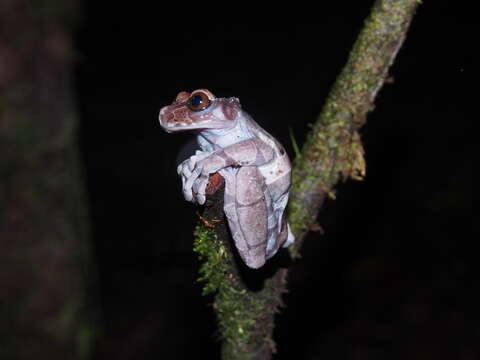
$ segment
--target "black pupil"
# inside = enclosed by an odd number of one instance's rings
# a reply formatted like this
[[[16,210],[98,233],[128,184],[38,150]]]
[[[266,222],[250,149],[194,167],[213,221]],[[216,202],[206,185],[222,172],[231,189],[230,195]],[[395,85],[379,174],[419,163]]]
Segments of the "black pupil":
[[[195,108],[198,108],[202,106],[203,104],[203,99],[200,95],[196,95],[192,97],[191,102],[191,106]]]

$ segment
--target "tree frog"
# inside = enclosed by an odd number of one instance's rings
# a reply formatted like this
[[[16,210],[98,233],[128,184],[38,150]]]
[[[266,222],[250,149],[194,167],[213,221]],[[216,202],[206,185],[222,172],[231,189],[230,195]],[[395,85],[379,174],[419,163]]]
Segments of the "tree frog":
[[[287,222],[285,210],[288,200],[291,183],[291,163],[285,150],[279,142],[263,129],[242,109],[238,98],[217,98],[207,89],[199,89],[190,93],[180,92],[172,104],[164,107],[160,110],[159,119],[161,127],[168,133],[191,131],[196,133],[200,150],[179,165],[177,171],[182,180],[183,195],[187,201],[204,204],[210,174],[218,173],[225,179],[224,210],[235,245],[242,259],[248,267],[256,269],[264,265],[265,261],[273,256],[281,246],[286,247],[294,242],[294,237]]]

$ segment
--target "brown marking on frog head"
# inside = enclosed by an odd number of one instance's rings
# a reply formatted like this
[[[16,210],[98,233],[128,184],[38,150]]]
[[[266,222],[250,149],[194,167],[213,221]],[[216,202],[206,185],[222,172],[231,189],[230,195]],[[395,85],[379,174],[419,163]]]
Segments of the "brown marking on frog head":
[[[240,110],[240,104],[238,98],[216,98],[208,89],[198,89],[191,93],[183,91],[178,94],[172,104],[164,107],[161,109],[159,117],[160,124],[166,132],[176,132],[192,130],[219,129],[223,129],[235,125],[235,121]]]

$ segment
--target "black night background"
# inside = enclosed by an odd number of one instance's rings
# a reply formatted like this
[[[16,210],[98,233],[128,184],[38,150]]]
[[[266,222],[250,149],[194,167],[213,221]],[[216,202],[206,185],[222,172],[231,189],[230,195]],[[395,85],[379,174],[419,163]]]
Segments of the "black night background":
[[[221,97],[237,96],[245,110],[284,145],[293,160],[294,154],[289,128],[301,146],[354,42],[373,1],[329,2],[317,4],[318,23],[298,24],[289,21],[269,24],[215,23],[215,16],[202,23],[172,22],[151,2],[104,2],[83,0],[75,36],[74,85],[80,128],[80,146],[87,189],[92,236],[93,270],[89,294],[89,309],[95,323],[94,360],[220,358],[211,298],[201,296],[202,284],[197,282],[199,262],[192,250],[192,232],[198,219],[196,207],[183,199],[176,169],[177,158],[191,135],[163,133],[158,122],[159,108],[171,103],[178,92],[206,88]],[[360,134],[366,151],[367,175],[363,182],[349,181],[337,185],[336,200],[327,200],[317,219],[325,233],[312,232],[304,243],[301,260],[293,263],[283,310],[277,317],[275,359],[475,359],[479,351],[477,241],[478,230],[474,231],[473,174],[478,133],[473,130],[474,117],[466,109],[475,106],[477,92],[467,91],[474,67],[473,51],[465,43],[477,37],[478,21],[466,16],[466,11],[452,1],[424,1],[414,18],[406,40],[390,72],[391,82],[383,87]]]

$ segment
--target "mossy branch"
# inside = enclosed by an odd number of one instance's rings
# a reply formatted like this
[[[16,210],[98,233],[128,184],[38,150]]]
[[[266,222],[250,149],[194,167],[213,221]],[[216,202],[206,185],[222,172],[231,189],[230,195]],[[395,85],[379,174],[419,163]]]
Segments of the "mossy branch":
[[[275,351],[272,336],[274,324],[273,314],[277,311],[281,303],[281,295],[284,290],[286,269],[278,271],[276,275],[268,279],[260,291],[254,292],[249,289],[240,275],[239,265],[235,258],[223,212],[223,187],[208,199],[200,221],[195,230],[194,250],[202,261],[199,280],[206,282],[203,290],[204,294],[216,294],[213,306],[216,315],[219,328],[219,336],[222,341],[222,359],[268,359],[270,354]]]
[[[389,68],[393,62],[404,40],[419,0],[377,0],[351,52],[347,63],[338,77],[317,120],[313,125],[299,156],[295,160],[293,171],[293,182],[289,211],[289,220],[297,241],[291,248],[292,257],[297,256],[305,235],[315,222],[318,212],[327,196],[334,197],[333,189],[338,180],[351,178],[359,180],[365,176],[365,165],[364,154],[358,130],[365,123],[367,113],[372,110],[375,97],[387,78]],[[276,348],[272,339],[274,315],[279,309],[282,293],[286,291],[286,268],[278,268],[274,274],[266,279],[263,288],[256,292],[249,290],[239,273],[240,268],[235,260],[223,214],[222,190],[209,198],[210,204],[205,207],[202,222],[196,229],[195,249],[203,262],[200,280],[205,281],[204,293],[215,293],[214,307],[219,325],[223,359],[270,359]]]
[[[301,152],[302,156],[295,159],[289,210],[289,219],[292,229],[297,239],[295,245],[290,248],[293,256],[297,255],[305,235],[315,222],[317,215],[326,197],[334,197],[333,188],[340,179],[352,178],[358,180],[364,178],[366,171],[363,148],[357,130],[365,123],[367,113],[372,110],[375,97],[385,82],[390,68],[404,40],[415,11],[420,2],[419,0],[377,0],[354,45],[345,66],[336,80],[321,112],[308,135]]]

